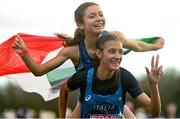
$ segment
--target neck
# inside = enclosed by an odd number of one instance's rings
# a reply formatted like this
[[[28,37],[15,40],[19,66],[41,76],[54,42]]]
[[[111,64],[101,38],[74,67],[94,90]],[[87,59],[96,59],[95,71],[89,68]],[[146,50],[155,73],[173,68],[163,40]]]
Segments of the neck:
[[[97,69],[96,76],[97,74],[98,79],[103,80],[107,80],[113,77],[115,73],[115,71],[110,70],[106,69],[103,67],[99,66]]]
[[[90,34],[86,34],[86,36],[84,42],[87,49],[94,49],[95,51],[96,47],[96,41],[98,37],[98,35]]]

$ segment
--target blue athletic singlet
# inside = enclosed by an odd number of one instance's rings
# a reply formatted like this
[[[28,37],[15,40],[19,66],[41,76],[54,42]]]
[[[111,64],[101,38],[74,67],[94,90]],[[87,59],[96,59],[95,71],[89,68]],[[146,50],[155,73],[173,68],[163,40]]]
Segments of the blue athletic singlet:
[[[80,56],[79,60],[79,64],[75,66],[75,69],[78,70],[85,69],[83,68],[87,69],[93,66],[93,64],[94,60],[89,56],[85,47],[84,40],[80,40],[79,47]],[[105,31],[101,31],[103,32],[99,35],[99,37],[103,35],[107,35],[108,33],[108,32],[104,30]],[[78,93],[77,101],[78,100],[80,100],[80,97]]]
[[[89,56],[85,47],[84,41],[82,40],[81,40],[79,45],[79,49],[80,55],[79,64],[76,68],[76,70],[80,70],[85,68],[89,68],[91,66],[93,59]]]
[[[81,104],[81,118],[91,118],[89,117],[95,114],[112,115],[117,115],[122,114],[124,108],[123,99],[123,94],[121,82],[119,79],[119,83],[117,91],[113,94],[107,95],[102,95],[93,93],[92,88],[92,84],[95,72],[95,68],[90,68],[88,71],[87,75],[86,88],[85,93],[84,100]]]
[[[93,59],[89,56],[85,47],[84,41],[82,40],[80,40],[79,49],[80,54],[79,63],[76,67],[75,65],[76,70],[80,70],[86,68],[86,69],[91,67],[93,63]],[[99,36],[99,37],[103,35],[107,35],[108,33],[108,32],[104,30]]]

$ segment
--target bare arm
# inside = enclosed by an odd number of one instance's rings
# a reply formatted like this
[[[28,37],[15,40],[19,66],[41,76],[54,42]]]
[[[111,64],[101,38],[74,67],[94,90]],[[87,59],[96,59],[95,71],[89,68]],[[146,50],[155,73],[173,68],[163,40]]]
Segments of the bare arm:
[[[139,47],[139,51],[138,49],[139,52],[148,51],[158,50],[162,48],[163,48],[164,44],[164,39],[162,37],[158,37],[154,42],[150,43],[142,42],[144,41],[139,41],[135,39],[129,40],[131,41],[135,41],[136,42],[138,47]],[[146,39],[148,39],[147,37]]]
[[[68,92],[72,91],[68,88],[67,83],[65,83],[60,87],[60,91],[59,104],[59,117],[61,118],[65,118],[66,116],[67,103],[68,99]],[[77,102],[77,106],[76,107],[72,113],[70,117],[71,118],[80,118],[80,104],[81,103]]]
[[[124,106],[124,113],[123,114],[125,118],[132,118],[130,119],[135,118],[137,118],[135,116],[129,108],[125,105]]]
[[[81,102],[77,101],[77,104],[70,117],[71,118],[80,118],[80,103]]]
[[[111,31],[110,34],[112,34],[119,38],[119,40],[121,40],[123,44],[123,47],[137,52],[151,51],[156,50],[163,48],[164,44],[164,39],[160,37],[154,42],[152,43],[148,43],[141,41],[130,39],[126,38],[121,32],[115,31]]]
[[[61,118],[65,118],[66,116],[67,103],[68,97],[68,92],[69,90],[67,86],[67,83],[63,84],[62,85],[60,88],[59,106],[59,117]]]
[[[49,61],[43,64],[39,64],[33,60],[31,56],[28,53],[21,57],[24,62],[31,72],[36,76],[40,76],[47,73],[48,72],[56,68],[66,61],[68,59],[72,57],[70,57],[71,55],[72,47],[65,47],[64,49],[59,52],[57,56]],[[17,35],[15,40],[12,46],[16,53],[20,53],[25,51],[29,49],[26,48],[26,46],[23,40]]]
[[[151,98],[150,98],[144,93],[143,93],[136,98],[145,106],[145,107],[148,111],[149,112],[153,115],[151,116],[159,116],[161,111],[161,103],[159,91],[158,87],[158,83],[163,73],[162,68],[162,66],[158,66],[159,62],[159,55],[157,55],[156,60],[154,65],[154,56],[152,57],[151,64],[151,72],[146,66],[146,70],[149,83],[150,87],[151,94]]]

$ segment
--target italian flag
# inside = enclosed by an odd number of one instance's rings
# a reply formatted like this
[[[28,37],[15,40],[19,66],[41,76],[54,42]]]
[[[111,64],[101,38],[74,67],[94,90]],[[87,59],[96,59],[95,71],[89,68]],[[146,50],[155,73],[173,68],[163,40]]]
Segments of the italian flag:
[[[10,79],[15,79],[20,87],[25,91],[28,92],[33,92],[37,93],[41,95],[45,101],[48,101],[57,98],[59,95],[59,86],[66,80],[75,73],[75,70],[73,65],[71,61],[69,60],[67,61],[62,65],[56,69],[50,72],[45,75],[38,77],[34,76],[29,70],[24,63],[20,56],[18,56],[15,52],[12,47],[12,44],[14,41],[15,36],[13,36],[1,44],[0,45],[0,76],[3,76]],[[40,63],[44,63],[56,56],[59,51],[63,48],[63,39],[57,37],[41,36],[29,34],[22,33],[18,33],[18,34],[26,44],[29,53],[36,62]]]

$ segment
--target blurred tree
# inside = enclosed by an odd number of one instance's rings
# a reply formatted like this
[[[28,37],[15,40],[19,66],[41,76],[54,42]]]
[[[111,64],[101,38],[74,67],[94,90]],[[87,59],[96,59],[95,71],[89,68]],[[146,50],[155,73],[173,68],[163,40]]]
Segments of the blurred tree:
[[[159,89],[161,98],[162,108],[162,113],[163,115],[166,111],[166,106],[169,102],[173,102],[177,104],[177,108],[179,113],[180,111],[180,95],[179,97],[180,91],[180,86],[179,88],[180,80],[180,74],[177,70],[173,68],[170,68],[165,70],[162,78],[159,83]],[[141,86],[148,95],[150,96],[148,80],[147,79],[146,74],[145,74],[139,78],[137,79],[140,79],[139,82]],[[127,98],[127,100],[129,100],[133,102],[136,106],[136,108],[141,106],[138,102],[134,100],[128,95]]]

